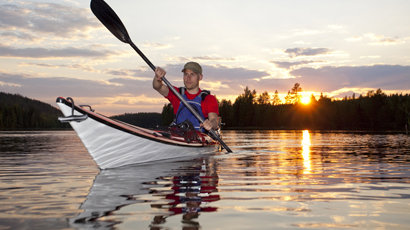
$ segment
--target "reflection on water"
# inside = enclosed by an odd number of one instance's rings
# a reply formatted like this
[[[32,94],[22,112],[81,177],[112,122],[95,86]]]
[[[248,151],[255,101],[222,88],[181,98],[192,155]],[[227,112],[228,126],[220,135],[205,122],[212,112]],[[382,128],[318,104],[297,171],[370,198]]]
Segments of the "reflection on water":
[[[143,165],[136,165],[99,172],[73,132],[0,133],[0,225],[0,229],[21,228],[28,225],[38,229],[84,228],[113,229],[179,229],[183,228],[198,229],[219,229],[223,228],[240,229],[328,229],[346,228],[351,229],[409,229],[408,219],[410,211],[410,139],[407,135],[305,131],[224,131],[224,140],[234,150],[233,154],[216,153],[215,155],[173,160]]]
[[[211,162],[207,159],[195,158],[193,159],[188,159],[135,166],[129,166],[111,170],[103,170],[97,175],[89,192],[85,200],[79,208],[83,211],[80,214],[70,220],[70,226],[79,228],[110,227],[123,223],[121,216],[146,215],[146,219],[137,225],[142,228],[149,226],[153,228],[159,227],[167,222],[171,216],[180,215],[181,220],[186,226],[196,227],[200,226],[198,219],[201,213],[217,211],[217,207],[212,207],[211,203],[220,200],[219,194],[212,194],[218,191],[218,177],[216,173],[215,162]],[[119,210],[119,215],[113,215],[113,212]],[[146,209],[142,213],[141,206]]]
[[[168,186],[159,188],[155,187],[150,187],[150,193],[154,194],[162,199],[166,203],[159,203],[151,204],[152,208],[164,211],[169,211],[165,214],[155,215],[151,224],[151,228],[159,227],[166,222],[166,219],[170,216],[181,214],[183,223],[195,228],[200,226],[198,219],[200,214],[206,212],[213,212],[217,211],[217,207],[212,206],[211,203],[220,200],[220,196],[217,194],[212,194],[218,192],[218,177],[215,169],[209,168],[215,166],[215,164],[209,164],[209,160],[202,160],[204,161],[194,163],[190,168],[184,169],[182,175],[181,172],[173,176],[163,177],[159,178]],[[158,180],[154,182],[149,184],[158,184]]]
[[[83,201],[98,170],[74,132],[68,131],[60,131],[58,132],[0,132],[0,229],[28,229],[27,225],[32,229],[59,229],[67,227],[67,217],[77,214],[79,205]]]
[[[310,146],[311,144],[309,131],[308,130],[304,130],[303,133],[302,147],[302,151],[304,170],[304,174],[309,174],[311,173],[311,169],[310,150]]]

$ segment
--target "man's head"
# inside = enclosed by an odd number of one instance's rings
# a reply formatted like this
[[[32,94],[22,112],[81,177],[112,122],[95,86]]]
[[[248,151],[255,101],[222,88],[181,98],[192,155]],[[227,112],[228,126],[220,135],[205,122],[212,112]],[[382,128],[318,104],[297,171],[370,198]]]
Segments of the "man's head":
[[[202,80],[203,75],[202,74],[202,68],[198,63],[194,62],[189,62],[184,65],[184,67],[182,71],[184,74],[183,81],[184,79],[184,84],[188,91],[188,92],[192,93],[196,93],[196,92],[199,88],[199,81]]]
[[[202,76],[202,67],[196,62],[188,62],[184,65],[184,69],[183,67],[182,72],[185,72],[185,70],[189,69],[194,72],[198,74],[201,74]]]

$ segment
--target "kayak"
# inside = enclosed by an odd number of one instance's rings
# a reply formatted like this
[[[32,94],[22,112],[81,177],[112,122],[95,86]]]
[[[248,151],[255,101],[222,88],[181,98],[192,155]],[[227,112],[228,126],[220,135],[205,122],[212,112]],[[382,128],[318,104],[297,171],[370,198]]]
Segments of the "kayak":
[[[196,132],[195,138],[188,138],[178,133],[168,131],[152,130],[136,126],[117,120],[111,119],[101,114],[97,113],[89,105],[83,105],[77,106],[71,98],[57,97],[56,102],[64,116],[59,118],[60,122],[68,122],[72,127],[100,169],[114,168],[131,164],[136,164],[201,154],[213,153],[218,148],[218,144],[210,137],[200,132]]]

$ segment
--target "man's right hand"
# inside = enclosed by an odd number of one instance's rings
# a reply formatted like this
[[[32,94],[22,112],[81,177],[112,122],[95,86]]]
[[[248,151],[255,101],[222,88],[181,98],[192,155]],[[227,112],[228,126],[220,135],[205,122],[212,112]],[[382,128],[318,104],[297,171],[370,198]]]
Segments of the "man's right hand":
[[[162,82],[163,77],[166,75],[166,71],[160,67],[157,67],[154,72],[155,72],[155,75],[153,81],[153,88],[157,91],[162,95],[166,97],[167,96],[169,92],[169,88],[164,84]]]
[[[157,67],[155,70],[155,77],[157,81],[162,82],[162,78],[166,75],[166,71],[160,67]]]

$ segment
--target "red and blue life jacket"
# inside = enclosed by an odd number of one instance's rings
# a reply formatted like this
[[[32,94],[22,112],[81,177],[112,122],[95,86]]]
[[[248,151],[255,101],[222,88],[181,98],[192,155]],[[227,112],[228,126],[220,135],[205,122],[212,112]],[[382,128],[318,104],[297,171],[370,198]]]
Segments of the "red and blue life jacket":
[[[200,122],[189,110],[181,101],[180,104],[176,114],[176,117],[173,123],[174,124],[179,124],[186,121],[190,121],[195,129],[203,132],[204,131],[200,126]],[[206,90],[202,90],[195,98],[191,100],[187,98],[186,93],[185,95],[186,88],[182,87],[178,89],[180,89],[180,93],[187,103],[189,103],[194,110],[204,119],[205,119],[205,117],[202,111],[201,103],[205,98],[206,96],[210,94],[210,91]]]

